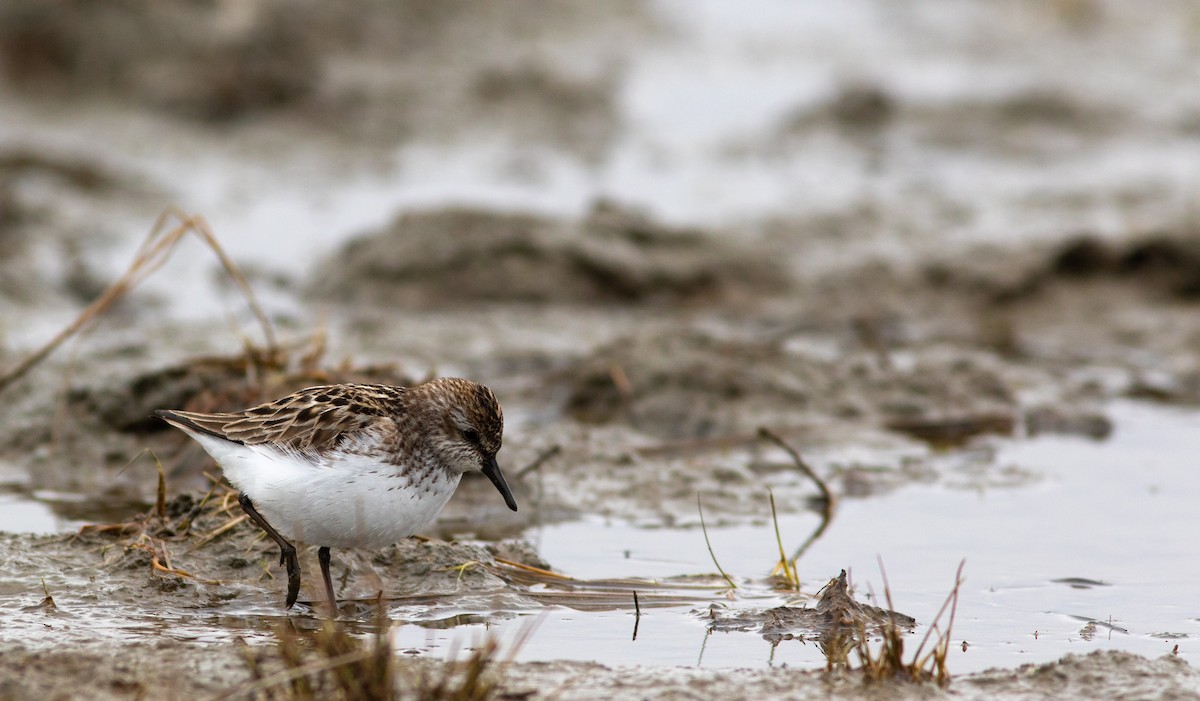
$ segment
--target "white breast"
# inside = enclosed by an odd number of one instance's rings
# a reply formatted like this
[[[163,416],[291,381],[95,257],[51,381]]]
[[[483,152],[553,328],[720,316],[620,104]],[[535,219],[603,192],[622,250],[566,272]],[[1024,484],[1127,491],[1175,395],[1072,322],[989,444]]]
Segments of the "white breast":
[[[396,466],[369,459],[361,455],[338,456],[318,464],[303,457],[262,446],[248,446],[201,434],[193,434],[194,438],[220,463],[226,476],[233,485],[248,496],[260,514],[285,537],[310,544],[336,548],[380,548],[411,536],[432,522],[455,491],[461,475],[439,470],[423,473],[429,476],[421,481],[411,480]]]

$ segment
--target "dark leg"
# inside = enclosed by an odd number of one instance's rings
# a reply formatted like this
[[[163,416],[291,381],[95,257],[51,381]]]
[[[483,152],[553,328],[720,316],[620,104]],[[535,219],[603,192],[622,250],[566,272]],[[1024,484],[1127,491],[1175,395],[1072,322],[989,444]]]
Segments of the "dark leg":
[[[243,493],[239,493],[238,500],[240,505],[250,518],[259,526],[277,543],[281,550],[280,565],[286,564],[288,576],[288,592],[286,602],[286,608],[290,609],[297,600],[300,586],[300,570],[295,547],[276,531],[257,511],[248,496]]]
[[[321,546],[318,550],[318,558],[320,563],[326,591],[330,606],[333,618],[337,618],[339,612],[330,574],[330,548]]]

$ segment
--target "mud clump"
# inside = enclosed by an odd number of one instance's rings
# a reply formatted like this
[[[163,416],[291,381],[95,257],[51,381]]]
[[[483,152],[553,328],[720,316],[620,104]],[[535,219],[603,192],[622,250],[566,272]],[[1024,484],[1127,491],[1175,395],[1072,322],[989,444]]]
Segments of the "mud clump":
[[[1008,417],[1004,425],[1011,429],[1016,401],[1005,380],[981,360],[925,355],[909,370],[882,367],[872,355],[851,353],[831,359],[815,358],[787,350],[781,341],[720,340],[695,330],[631,337],[601,348],[557,376],[566,386],[566,412],[584,423],[624,422],[643,432],[667,438],[689,438],[753,431],[760,425],[775,423],[797,424],[818,419],[861,421],[887,426],[952,421],[995,425],[994,417]]]
[[[1024,419],[1025,430],[1028,436],[1033,437],[1044,434],[1077,435],[1099,440],[1108,438],[1114,429],[1111,419],[1099,412],[1044,405],[1032,408],[1026,412]]]
[[[736,417],[749,415],[750,407],[788,406],[798,409],[810,408],[821,383],[822,367],[801,361],[791,362],[777,345],[720,340],[695,331],[674,334],[641,336],[620,341],[600,349],[561,375],[569,385],[566,408],[571,417],[585,423],[599,424],[622,421],[650,434],[676,438],[713,435],[750,427],[741,424]]]
[[[496,302],[566,304],[679,304],[726,303],[783,290],[786,275],[775,261],[697,230],[668,228],[611,205],[599,204],[584,221],[570,222],[527,214],[505,214],[469,209],[444,209],[403,215],[383,230],[352,242],[324,264],[309,294],[313,298],[404,307],[434,307]]]
[[[805,136],[810,131],[834,125],[849,134],[866,134],[883,130],[895,121],[900,109],[896,96],[882,86],[872,83],[849,83],[839,87],[838,91],[815,108],[799,108],[787,115],[776,130],[775,140],[786,143]]]
[[[1200,240],[1193,232],[1184,234],[1158,233],[1139,236],[1121,244],[1110,243],[1092,235],[1081,235],[1065,243],[1052,253],[1049,261],[1043,269],[1032,272],[1020,285],[999,294],[999,301],[1012,301],[1042,292],[1052,282],[1058,280],[1086,281],[1108,279],[1127,282],[1184,301],[1200,301]]]
[[[858,602],[851,593],[845,571],[828,583],[816,605],[812,607],[781,606],[768,609],[723,613],[721,605],[713,604],[706,612],[709,630],[717,632],[758,630],[767,642],[775,643],[795,639],[828,641],[839,637],[853,637],[867,631],[876,631],[889,624],[910,632],[916,627],[916,620],[908,615]]]

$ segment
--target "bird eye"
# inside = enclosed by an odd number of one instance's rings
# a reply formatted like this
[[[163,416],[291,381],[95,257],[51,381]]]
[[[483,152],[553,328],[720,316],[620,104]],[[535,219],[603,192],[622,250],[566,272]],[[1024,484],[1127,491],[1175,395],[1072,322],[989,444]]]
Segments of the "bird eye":
[[[480,439],[479,433],[473,429],[468,429],[463,432],[463,436],[465,440],[471,443],[478,443]]]

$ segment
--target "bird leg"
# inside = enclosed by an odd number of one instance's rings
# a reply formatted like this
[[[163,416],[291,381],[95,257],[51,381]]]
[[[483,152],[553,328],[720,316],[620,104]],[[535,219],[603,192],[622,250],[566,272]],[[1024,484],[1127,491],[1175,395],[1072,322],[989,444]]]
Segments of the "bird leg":
[[[243,493],[239,493],[238,500],[242,508],[252,520],[260,527],[277,543],[281,550],[280,565],[286,564],[288,579],[288,592],[286,602],[286,608],[290,609],[295,603],[299,594],[300,582],[300,570],[295,547],[281,535],[258,513],[249,497]]]
[[[318,550],[318,557],[324,581],[326,592],[331,609],[331,616],[336,619],[339,614],[338,606],[331,579],[330,568],[330,548],[321,546]]]

